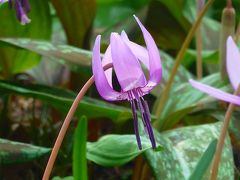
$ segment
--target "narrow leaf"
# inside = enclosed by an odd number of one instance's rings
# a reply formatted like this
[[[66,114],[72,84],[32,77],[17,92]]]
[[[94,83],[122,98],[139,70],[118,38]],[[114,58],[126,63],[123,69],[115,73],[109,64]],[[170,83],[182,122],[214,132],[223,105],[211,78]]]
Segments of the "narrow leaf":
[[[177,128],[162,133],[154,132],[155,136],[157,142],[163,144],[164,150],[160,152],[154,152],[151,150],[145,151],[146,158],[157,180],[163,180],[181,179],[185,180],[189,178],[199,162],[207,148],[211,142],[219,137],[219,133],[221,128],[222,123],[213,123],[209,124],[194,126],[190,126],[181,128]],[[229,136],[226,137],[225,143],[219,168],[219,174],[218,176],[219,180],[230,179],[234,179],[234,166],[232,150],[231,144]],[[209,168],[204,175],[203,179],[209,179],[210,175]]]
[[[17,83],[13,83],[8,81],[0,81],[0,92],[9,94],[12,93],[28,97],[31,97],[39,99],[55,107],[62,112],[67,113],[73,101],[76,96],[76,94],[71,91],[42,85],[21,85]],[[131,111],[127,108],[122,107],[118,106],[102,101],[87,97],[84,97],[81,101],[76,113],[78,115],[85,115],[92,118],[95,117],[107,117],[111,119],[115,122],[123,122],[131,117]]]
[[[208,168],[211,163],[215,153],[217,143],[217,139],[214,140],[210,143],[208,147],[199,161],[196,167],[190,177],[189,180],[201,180],[203,177]]]
[[[73,154],[73,176],[75,180],[86,180],[88,179],[87,170],[86,148],[87,134],[87,124],[88,122],[86,117],[84,116],[82,116],[79,121],[76,129],[74,135]]]

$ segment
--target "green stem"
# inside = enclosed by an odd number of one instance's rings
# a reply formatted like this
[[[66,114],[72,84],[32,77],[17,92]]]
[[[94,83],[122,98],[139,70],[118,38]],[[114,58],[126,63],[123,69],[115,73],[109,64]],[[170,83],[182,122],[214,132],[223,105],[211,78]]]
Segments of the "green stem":
[[[160,118],[161,113],[166,102],[168,98],[170,90],[172,85],[179,66],[188,47],[194,35],[200,24],[203,17],[211,5],[214,1],[215,0],[209,0],[199,14],[196,21],[191,28],[176,58],[173,68],[171,72],[170,77],[167,83],[157,106],[156,107],[155,112],[154,112],[157,118],[157,121],[155,121],[154,125],[157,129],[161,129],[162,126],[164,122],[161,121]]]

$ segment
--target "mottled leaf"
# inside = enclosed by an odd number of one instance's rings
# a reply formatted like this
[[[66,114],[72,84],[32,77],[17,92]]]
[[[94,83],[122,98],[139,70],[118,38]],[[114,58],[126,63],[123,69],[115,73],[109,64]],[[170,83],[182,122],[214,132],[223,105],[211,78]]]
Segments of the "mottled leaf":
[[[218,49],[219,44],[219,40],[220,24],[219,22],[210,17],[211,13],[207,14],[203,17],[200,28],[201,28],[202,36],[203,49],[214,50]],[[188,21],[192,23],[196,20],[197,14],[197,12],[196,1],[185,1],[183,9],[183,13],[185,18],[189,20]]]
[[[31,161],[49,153],[51,149],[49,148],[40,147],[24,143],[16,142],[4,139],[0,139],[0,165],[5,165],[10,164],[21,163]]]
[[[217,101],[217,100],[209,96],[205,93],[199,91],[194,88],[187,82],[188,83],[182,83],[182,85],[176,86],[174,84],[174,87],[164,108],[164,109],[161,114],[161,118],[160,120],[162,125],[161,128],[163,129],[167,129],[173,127],[176,123],[180,121],[182,117],[201,104],[208,103],[213,101]],[[229,90],[228,85],[227,87],[226,82],[222,81],[219,74],[217,73],[218,74],[213,74],[202,79],[201,82],[217,88],[219,88],[223,90]]]
[[[76,94],[71,91],[61,89],[42,85],[26,85],[24,86],[16,83],[12,83],[8,81],[0,81],[0,92],[8,93],[8,94],[12,93],[23,96],[36,98],[41,100],[55,107],[64,113],[67,113],[76,96]],[[111,119],[115,122],[121,122],[126,120],[132,117],[131,110],[102,101],[91,98],[85,96],[81,101],[76,112],[78,116],[85,115],[89,118],[98,117],[107,117]]]
[[[164,132],[161,134],[155,132],[157,142],[163,144],[164,151],[158,152],[154,152],[150,150],[146,151],[146,157],[155,175],[156,179],[172,180],[173,179],[188,179],[208,146],[214,139],[218,138],[221,126],[221,123],[213,123],[215,124],[210,124],[180,128]],[[232,151],[230,140],[227,135],[222,155],[222,159],[220,165],[218,177],[219,180],[230,179],[234,179],[234,167]],[[208,170],[202,179],[209,179],[210,170]]]
[[[1,41],[8,43],[17,47],[23,48],[32,51],[36,53],[47,57],[60,63],[71,65],[73,66],[71,66],[74,70],[74,65],[86,66],[90,66],[91,64],[91,57],[92,55],[90,51],[85,50],[71,46],[67,45],[55,45],[50,42],[44,41],[35,40],[20,38],[22,39],[16,38],[2,38]]]
[[[194,170],[189,179],[190,180],[201,180],[203,177],[208,168],[211,163],[215,153],[217,144],[217,139],[214,140],[210,143],[208,147],[202,156]]]
[[[35,0],[30,0],[31,7],[31,11],[29,14],[30,20],[31,18],[31,23],[25,26],[23,26],[17,21],[14,9],[9,9],[8,3],[6,3],[1,7],[0,16],[0,38],[7,37],[20,37],[40,39],[49,39],[51,31],[51,21],[50,14],[49,5],[47,1]],[[29,52],[9,47],[0,47],[0,58],[1,56],[0,62],[3,67],[2,72],[4,77],[8,77],[13,74],[24,71],[32,67],[38,63],[40,59],[40,56]]]
[[[91,66],[91,59],[92,55],[91,51],[87,51],[82,49],[71,46],[65,45],[53,45],[52,43],[48,42],[34,40],[26,39],[2,38],[4,39],[0,39],[0,41],[22,48],[35,52],[41,55],[46,56],[60,63],[66,64],[71,66],[72,70],[74,70],[83,71],[81,67],[82,66]],[[161,87],[165,85],[166,81],[169,79],[171,70],[174,62],[173,58],[167,54],[165,52],[161,51],[161,57],[163,68],[163,79],[161,82]],[[177,73],[174,83],[176,84],[176,83],[180,84],[183,82],[189,81],[187,80],[194,77],[182,66],[180,66]],[[153,95],[159,96],[160,94],[160,86],[153,91]]]

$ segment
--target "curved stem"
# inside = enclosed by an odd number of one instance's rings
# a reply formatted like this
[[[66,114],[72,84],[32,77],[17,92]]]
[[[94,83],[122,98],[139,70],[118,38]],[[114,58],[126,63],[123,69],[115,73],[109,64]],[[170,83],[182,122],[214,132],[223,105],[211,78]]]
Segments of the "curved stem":
[[[86,83],[82,88],[75,99],[69,111],[68,112],[60,131],[56,140],[50,156],[46,167],[45,170],[42,180],[48,180],[50,176],[53,166],[57,156],[59,150],[68,128],[72,118],[81,100],[94,81],[94,76],[92,76]],[[102,68],[105,70],[106,70],[112,67],[112,63],[109,63]]]
[[[228,8],[232,8],[232,0],[227,0],[227,6]]]
[[[196,31],[199,26],[204,15],[207,11],[208,9],[214,1],[215,0],[209,0],[199,14],[196,21],[192,26],[181,48],[176,58],[173,68],[171,72],[170,77],[161,96],[161,97],[155,110],[155,114],[157,118],[157,121],[155,121],[154,125],[157,129],[161,129],[163,125],[164,122],[161,122],[160,120],[160,116],[164,106],[168,98],[170,90],[174,80],[176,74],[179,66],[188,47]]]
[[[215,180],[217,179],[219,163],[220,163],[222,151],[223,150],[224,142],[228,129],[232,113],[234,111],[235,105],[231,103],[228,107],[227,111],[225,115],[224,121],[222,127],[219,138],[217,145],[215,154],[212,166],[211,180]],[[236,95],[240,94],[240,85],[239,85],[237,90],[235,91],[234,95]]]

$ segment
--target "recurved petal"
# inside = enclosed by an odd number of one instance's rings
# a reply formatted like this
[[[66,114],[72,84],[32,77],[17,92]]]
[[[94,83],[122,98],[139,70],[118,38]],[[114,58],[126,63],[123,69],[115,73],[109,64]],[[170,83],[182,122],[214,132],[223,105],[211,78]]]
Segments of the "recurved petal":
[[[237,89],[240,84],[240,54],[239,50],[231,36],[227,40],[227,58],[226,65],[229,78],[232,85],[235,90]]]
[[[8,0],[0,0],[0,5],[6,2],[8,2]],[[10,5],[10,0],[9,3]]]
[[[148,70],[149,68],[149,61],[148,52],[145,47],[139,45],[129,40],[129,39],[125,31],[122,31],[121,34],[121,36],[124,41],[129,47],[132,51],[135,56],[145,65]]]
[[[96,87],[100,95],[105,99],[109,101],[120,100],[125,99],[127,98],[125,94],[124,93],[120,93],[112,89],[108,83],[108,82],[104,73],[104,71],[102,65],[100,54],[100,45],[101,35],[97,36],[93,50],[92,63],[92,69],[95,81]]]
[[[162,69],[160,56],[159,51],[151,35],[150,34],[142,24],[139,19],[135,16],[134,16],[137,22],[140,27],[144,37],[145,42],[147,47],[149,59],[149,65],[150,77],[148,83],[146,87],[146,90],[150,90],[159,83],[162,77]]]
[[[131,50],[117,33],[113,33],[112,32],[110,41],[111,47],[111,51],[113,63],[114,70],[116,74],[118,80],[121,87],[124,92],[135,88],[142,87],[146,85],[146,81],[145,76],[141,68],[141,66],[139,62]]]
[[[211,96],[212,96],[216,98],[227,102],[232,103],[236,105],[240,105],[240,97],[238,96],[233,95],[220,90],[204,84],[193,80],[189,80],[190,84],[195,88],[210,95]]]

